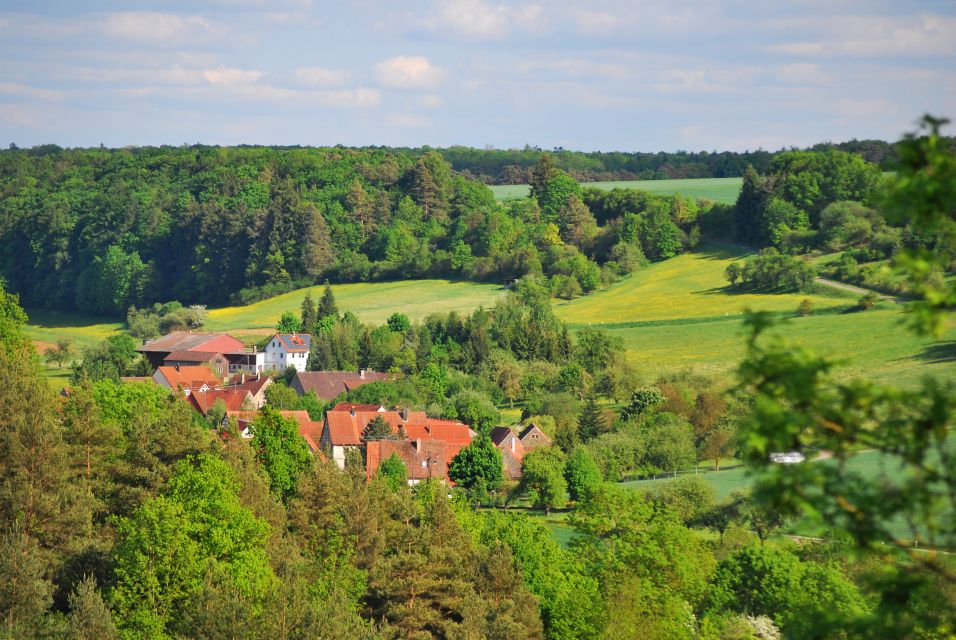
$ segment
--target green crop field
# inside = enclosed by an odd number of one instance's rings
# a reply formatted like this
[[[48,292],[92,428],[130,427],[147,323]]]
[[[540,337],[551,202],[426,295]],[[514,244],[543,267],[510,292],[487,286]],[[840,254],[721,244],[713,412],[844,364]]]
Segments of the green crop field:
[[[641,190],[660,195],[671,195],[679,193],[687,197],[712,200],[717,202],[734,203],[741,188],[742,178],[714,178],[692,179],[595,182],[581,183],[585,187],[594,187],[599,189],[608,190],[617,188]],[[530,189],[529,185],[490,185],[497,200],[504,201],[528,197]]]
[[[729,245],[711,243],[702,246],[696,251],[665,261],[653,264],[603,291],[569,302],[556,303],[555,311],[561,319],[571,324],[615,324],[686,318],[704,318],[739,315],[747,308],[774,311],[794,311],[804,298],[810,299],[816,310],[851,305],[857,298],[848,299],[838,292],[829,295],[814,295],[798,293],[775,294],[739,292],[729,287],[724,275],[726,266],[749,255],[746,251]]]
[[[40,310],[27,310],[28,320],[26,331],[29,338],[44,349],[61,337],[71,338],[75,352],[100,342],[124,327],[124,323],[118,322],[111,318],[105,318],[77,313]],[[43,349],[37,349],[42,353]]]
[[[350,311],[365,323],[382,324],[392,313],[401,312],[415,320],[437,312],[457,311],[467,313],[480,306],[491,307],[504,292],[502,285],[442,280],[410,280],[404,281],[336,285],[332,287],[340,312]],[[294,291],[246,306],[211,309],[205,329],[213,331],[260,329],[273,328],[283,313],[290,310],[298,313],[302,301],[309,290],[316,301],[322,294],[323,286],[317,286]]]

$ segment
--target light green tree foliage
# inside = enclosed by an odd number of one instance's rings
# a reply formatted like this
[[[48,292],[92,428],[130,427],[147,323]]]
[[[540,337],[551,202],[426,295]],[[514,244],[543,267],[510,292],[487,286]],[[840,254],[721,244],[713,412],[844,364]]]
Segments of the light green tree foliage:
[[[642,426],[645,435],[646,449],[644,460],[645,466],[651,471],[677,474],[678,471],[694,464],[696,455],[693,439],[693,428],[686,420],[674,414],[662,413],[648,418]]]
[[[522,461],[522,476],[518,488],[519,492],[527,494],[533,505],[544,509],[547,513],[553,508],[562,508],[566,502],[567,484],[564,475],[564,454],[556,447],[543,447],[535,450],[527,454]]]
[[[503,481],[503,475],[502,456],[501,452],[487,436],[479,436],[457,454],[450,463],[448,472],[451,479],[464,488],[470,490],[475,489],[481,492],[496,491]]]
[[[252,598],[263,598],[275,586],[276,580],[263,548],[269,535],[269,524],[258,519],[240,503],[238,481],[229,466],[220,459],[206,454],[180,462],[165,495],[150,499],[130,516],[117,523],[117,540],[113,553],[116,582],[110,593],[110,601],[124,638],[147,637],[164,638],[172,636],[170,626],[202,589],[204,575],[210,570],[221,570],[235,587]]]
[[[950,441],[956,407],[956,388],[937,379],[925,379],[916,389],[901,389],[861,380],[837,381],[831,374],[835,363],[813,351],[794,346],[766,331],[772,323],[766,314],[751,314],[747,320],[750,331],[747,355],[739,370],[742,387],[755,398],[753,415],[741,425],[741,450],[748,461],[761,471],[753,494],[769,511],[787,516],[812,518],[830,530],[846,532],[861,550],[875,549],[885,542],[906,550],[915,538],[923,545],[952,545],[956,540],[956,521],[952,510],[956,500],[956,460]],[[940,330],[951,320],[956,288],[952,283],[931,283],[920,278],[939,264],[950,261],[956,239],[956,158],[938,138],[939,121],[927,120],[924,135],[901,144],[902,167],[885,200],[888,214],[902,219],[904,213],[918,233],[935,235],[935,250],[906,251],[900,258],[904,274],[912,283],[920,299],[910,307],[918,330]],[[902,565],[886,554],[877,591],[884,594],[871,625],[884,637],[904,637],[922,628],[954,628],[956,571],[944,559],[914,552]],[[810,445],[832,451],[837,464],[773,465],[769,460],[770,452],[800,449]],[[939,580],[950,587],[943,590],[949,603],[932,611],[907,607],[890,594],[921,590]],[[875,483],[843,462],[860,449],[875,449],[883,467],[900,471]],[[909,535],[900,537],[889,527],[891,522],[905,523]]]
[[[676,514],[666,509],[655,509],[640,493],[605,483],[571,515],[570,521],[580,535],[573,543],[574,550],[583,560],[591,575],[598,577],[606,603],[605,622],[614,632],[613,637],[633,637],[639,633],[648,633],[647,637],[693,638],[694,634],[693,611],[704,602],[715,567],[714,558],[704,542],[681,524]]]
[[[663,395],[657,387],[643,387],[636,390],[632,395],[629,403],[621,412],[621,416],[622,420],[628,420],[640,416],[653,407],[665,401]]]
[[[270,407],[265,406],[250,426],[257,460],[263,467],[270,479],[270,487],[276,495],[285,500],[294,493],[301,473],[309,464],[311,457],[306,441],[299,433],[299,424],[294,418],[286,418]]]
[[[676,513],[681,520],[686,524],[697,522],[714,508],[715,498],[715,491],[712,484],[700,477],[694,476],[687,476],[658,486],[650,494],[651,499]]]
[[[276,326],[276,331],[280,333],[298,333],[303,331],[302,323],[300,317],[292,311],[288,311],[283,313]]]
[[[503,542],[509,548],[522,573],[530,591],[538,598],[546,636],[550,640],[572,640],[597,638],[601,636],[601,603],[597,580],[586,573],[586,569],[573,554],[557,544],[550,530],[542,524],[531,520],[522,515],[491,511],[476,513],[468,509],[464,516],[459,513],[466,526],[475,536],[481,547],[492,547]]]
[[[376,472],[376,476],[383,479],[392,491],[397,491],[407,489],[408,485],[408,471],[403,463],[394,452],[390,457],[383,461]]]
[[[603,476],[589,449],[584,446],[576,446],[568,456],[565,467],[565,477],[571,499],[577,502],[587,499],[590,495],[603,481]]]
[[[835,566],[801,561],[795,554],[784,548],[748,546],[719,564],[706,607],[717,611],[728,610],[755,616],[764,615],[771,617],[791,638],[813,638],[837,635],[841,629],[851,629],[853,622],[868,612],[869,608],[860,592]]]

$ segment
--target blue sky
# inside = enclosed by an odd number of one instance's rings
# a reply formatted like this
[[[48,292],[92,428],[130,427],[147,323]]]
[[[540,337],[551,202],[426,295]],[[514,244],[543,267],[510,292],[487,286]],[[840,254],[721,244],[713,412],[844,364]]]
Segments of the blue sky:
[[[780,147],[870,137],[896,140],[923,112],[956,117],[956,2],[755,1],[603,0],[505,2],[460,0],[322,2],[318,0],[212,0],[204,2],[0,1],[0,144],[32,145],[51,142],[65,146],[187,144],[409,145],[522,147],[526,144],[587,150],[737,150]]]

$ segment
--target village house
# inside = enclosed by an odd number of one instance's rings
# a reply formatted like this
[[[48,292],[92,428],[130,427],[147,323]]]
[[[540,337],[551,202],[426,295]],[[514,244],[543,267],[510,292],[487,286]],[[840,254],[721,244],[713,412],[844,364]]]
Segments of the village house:
[[[418,440],[380,440],[368,442],[366,446],[366,474],[368,481],[373,478],[382,462],[396,455],[406,468],[409,485],[413,486],[425,480],[435,478],[448,480],[448,466],[458,451],[440,441]]]
[[[288,385],[300,395],[305,395],[311,390],[319,399],[329,402],[341,394],[351,391],[365,384],[377,381],[387,381],[393,378],[393,374],[380,373],[362,369],[357,372],[343,371],[315,371],[297,372]]]
[[[322,422],[312,420],[307,411],[294,411],[282,410],[278,412],[282,417],[295,419],[299,426],[299,434],[306,442],[312,455],[321,454],[319,444],[322,428]],[[241,438],[253,438],[250,426],[258,415],[258,411],[227,411],[222,422],[222,428],[226,427],[231,419],[236,419]]]
[[[551,438],[539,427],[532,423],[519,432],[518,437],[527,453],[537,448],[549,446],[552,444]]]
[[[180,391],[187,396],[194,392],[207,391],[219,388],[220,382],[216,375],[207,366],[186,366],[174,365],[172,366],[159,366],[153,374],[152,380],[157,384],[173,391]]]
[[[252,410],[254,406],[253,398],[250,392],[244,389],[212,389],[204,391],[200,389],[188,394],[187,399],[196,411],[205,417],[220,399],[224,403],[226,411]]]
[[[422,456],[431,456],[436,460],[442,460],[441,465],[436,462],[432,471],[434,477],[447,477],[447,466],[457,453],[471,442],[476,435],[468,426],[458,421],[429,418],[424,412],[416,412],[406,409],[391,411],[380,405],[358,405],[340,402],[326,413],[319,444],[323,451],[328,452],[339,467],[344,469],[347,450],[366,447],[366,456],[368,452],[363,436],[364,431],[370,421],[377,417],[383,418],[396,436],[404,435],[404,440],[390,440],[414,444],[416,455],[413,463],[420,466]],[[410,448],[394,448],[406,464],[413,459]],[[378,464],[370,466],[366,457],[367,474],[374,474]],[[413,469],[409,468],[411,478]]]
[[[288,334],[276,333],[270,340],[265,349],[265,357],[264,362],[267,369],[283,371],[292,366],[299,372],[304,372],[307,366],[311,344],[311,335],[302,333]]]
[[[271,377],[260,374],[252,375],[248,375],[243,372],[234,376],[225,386],[226,389],[247,390],[252,396],[254,407],[258,409],[262,408],[266,403],[265,391],[274,383]]]
[[[206,366],[214,372],[220,380],[225,378],[229,372],[229,361],[222,353],[202,351],[175,351],[166,356],[163,361],[163,366]]]
[[[145,342],[137,351],[145,357],[152,367],[177,364],[189,366],[200,364],[211,364],[222,379],[229,374],[243,372],[255,375],[265,370],[265,354],[254,347],[248,348],[240,341],[225,333],[210,333],[186,331],[175,331],[155,340]]]
[[[520,479],[522,472],[522,463],[526,450],[518,434],[509,427],[496,427],[491,432],[490,436],[492,441],[501,452],[503,465],[504,477],[509,480],[515,480]]]

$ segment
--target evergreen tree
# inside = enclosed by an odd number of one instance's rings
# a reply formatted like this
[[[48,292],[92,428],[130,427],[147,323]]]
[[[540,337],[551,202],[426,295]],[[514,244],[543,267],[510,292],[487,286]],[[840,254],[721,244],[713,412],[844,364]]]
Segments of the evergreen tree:
[[[549,153],[543,153],[531,172],[530,178],[531,196],[539,200],[545,189],[547,184],[556,174],[559,170],[554,165],[553,159]]]
[[[44,616],[52,603],[53,586],[45,577],[48,569],[36,540],[24,532],[18,525],[14,524],[12,528],[0,533],[0,619],[5,639],[30,638],[38,637],[45,624]]]
[[[329,282],[326,280],[324,289],[318,305],[317,314],[317,318],[320,320],[327,317],[338,319],[338,308]]]
[[[393,435],[393,430],[389,423],[381,416],[376,416],[369,421],[363,431],[362,438],[364,442],[379,440],[385,440],[392,439]]]
[[[67,639],[72,640],[116,640],[119,636],[111,614],[98,588],[94,578],[87,576],[76,587],[69,597],[68,605],[70,610],[67,623]]]
[[[306,294],[301,306],[301,312],[300,316],[301,322],[301,328],[303,332],[315,335],[317,332],[315,327],[318,319],[317,309],[311,295],[311,291]]]
[[[577,432],[580,440],[585,443],[597,437],[606,431],[606,424],[601,410],[597,402],[597,397],[595,391],[590,391],[587,395],[578,420],[578,428]]]
[[[743,242],[755,242],[759,241],[762,231],[763,214],[769,200],[770,196],[766,181],[759,176],[752,166],[748,166],[744,173],[742,185],[735,207],[735,217],[736,237]]]

